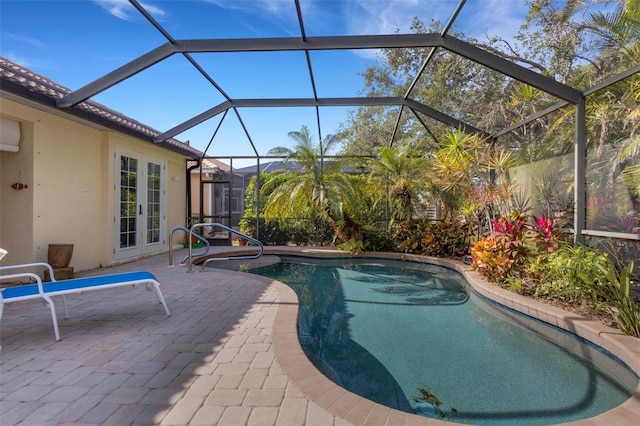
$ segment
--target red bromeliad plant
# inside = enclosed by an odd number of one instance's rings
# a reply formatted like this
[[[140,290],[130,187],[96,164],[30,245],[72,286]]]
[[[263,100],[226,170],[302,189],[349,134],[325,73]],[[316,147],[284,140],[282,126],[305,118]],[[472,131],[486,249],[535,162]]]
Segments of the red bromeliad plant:
[[[530,239],[530,229],[527,225],[527,215],[519,211],[513,211],[510,215],[502,217],[501,219],[496,219],[492,220],[492,223],[494,231],[497,235],[506,237],[511,240],[525,241],[525,240]]]
[[[492,222],[496,233],[501,234],[508,236],[512,239],[519,239],[520,235],[520,231],[522,230],[525,223],[520,214],[518,213],[514,219],[511,219],[507,217],[504,217],[500,220],[495,218]]]
[[[547,253],[551,253],[560,246],[567,243],[562,239],[562,235],[557,225],[558,225],[557,220],[547,218],[544,211],[539,218],[532,214],[534,223],[533,227],[535,232],[534,237],[544,248]]]
[[[553,234],[554,220],[549,220],[546,216],[544,212],[541,213],[543,214],[539,217],[532,215],[534,222],[537,227],[538,232],[546,245],[547,252],[551,253],[554,249],[553,245],[551,242],[552,236]]]

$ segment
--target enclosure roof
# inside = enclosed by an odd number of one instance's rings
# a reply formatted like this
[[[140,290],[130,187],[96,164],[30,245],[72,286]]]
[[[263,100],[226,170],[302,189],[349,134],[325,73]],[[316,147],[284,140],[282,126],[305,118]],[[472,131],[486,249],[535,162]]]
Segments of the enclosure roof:
[[[538,88],[565,105],[581,103],[584,93],[487,49],[469,40],[488,39],[495,36],[512,43],[529,10],[526,2],[506,2],[502,0],[330,1],[303,0],[222,2],[216,1],[131,1],[96,0],[92,2],[43,1],[34,11],[30,2],[1,2],[4,29],[0,53],[9,46],[38,45],[32,34],[15,34],[27,28],[45,38],[60,54],[52,72],[65,78],[52,78],[74,88],[56,87],[37,92],[46,104],[75,115],[102,118],[107,126],[119,121],[118,114],[97,103],[107,104],[160,130],[156,131],[129,118],[119,123],[128,131],[196,157],[201,153],[223,157],[227,154],[263,157],[271,147],[285,145],[287,132],[308,125],[320,141],[339,126],[335,111],[342,113],[344,123],[351,107],[370,106],[406,110],[446,125],[487,136],[500,129],[477,129],[453,111],[441,111],[437,105],[425,105],[412,96],[412,90],[436,50],[446,50],[520,82]],[[404,96],[362,96],[362,74],[376,63],[376,55],[383,49],[405,49],[410,47],[431,51]],[[411,28],[412,14],[428,26],[432,20],[444,23],[441,33],[417,33]],[[18,22],[10,17],[29,16],[30,20]],[[51,22],[74,22],[70,25],[52,26]],[[178,142],[175,138],[195,141],[189,145]]]

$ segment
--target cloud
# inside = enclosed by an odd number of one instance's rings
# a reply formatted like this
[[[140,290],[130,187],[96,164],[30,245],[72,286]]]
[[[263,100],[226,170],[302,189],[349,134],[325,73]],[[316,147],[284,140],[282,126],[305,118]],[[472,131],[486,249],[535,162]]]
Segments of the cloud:
[[[265,21],[276,26],[291,36],[298,36],[299,32],[292,32],[292,28],[297,28],[297,18],[295,6],[293,1],[273,0],[203,0],[206,2],[222,9],[240,12],[236,15],[244,14],[256,17],[258,20],[243,19],[237,23],[245,28],[248,34],[254,34],[258,36],[264,33],[261,27]]]
[[[9,60],[26,68],[33,68],[35,64],[33,63],[31,59],[25,56],[23,56],[12,51],[6,51],[8,52],[3,52],[3,56],[7,58]]]
[[[266,13],[273,16],[295,16],[295,8],[293,2],[278,0],[257,0],[249,1],[209,0],[205,0],[206,2],[228,10],[240,10],[247,13],[251,13],[257,15],[263,15]]]
[[[38,39],[31,37],[13,33],[4,33],[4,37],[9,38],[7,39],[12,39],[22,45],[40,50],[46,50],[47,46],[45,43]]]
[[[464,33],[479,40],[483,40],[487,37],[497,36],[510,42],[512,42],[515,36],[524,22],[528,11],[528,7],[525,2],[516,2],[500,0],[485,0],[481,2],[469,4],[469,7],[465,7],[462,12],[458,21],[458,28]]]
[[[120,19],[131,21],[138,13],[132,4],[125,0],[92,0],[112,15]],[[140,2],[141,5],[152,15],[157,19],[166,16],[164,10],[150,4]]]
[[[379,1],[357,0],[344,3],[345,8],[344,23],[350,34],[392,34],[397,32],[404,33],[409,33],[413,18],[417,17],[428,26],[432,19],[446,22],[455,9],[458,1],[440,1],[436,2],[424,0],[399,0]]]
[[[46,52],[49,48],[47,44],[36,38],[19,34],[6,32],[1,35],[6,40],[12,40],[16,42],[15,50],[3,50],[1,55],[14,62],[28,68],[33,68],[38,64],[42,64],[44,56],[42,52]]]

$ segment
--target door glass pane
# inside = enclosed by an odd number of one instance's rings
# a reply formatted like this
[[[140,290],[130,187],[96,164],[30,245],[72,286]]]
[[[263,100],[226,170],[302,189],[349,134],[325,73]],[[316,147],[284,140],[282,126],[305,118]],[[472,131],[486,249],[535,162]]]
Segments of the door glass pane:
[[[120,248],[125,248],[137,246],[137,224],[136,226],[137,211],[136,207],[138,203],[137,196],[137,185],[138,163],[137,159],[125,156],[121,156],[120,163],[120,227],[119,232]]]
[[[161,219],[160,215],[161,205],[161,190],[160,186],[161,180],[161,165],[147,162],[147,225],[146,223],[147,244],[157,243],[160,242],[160,223]]]

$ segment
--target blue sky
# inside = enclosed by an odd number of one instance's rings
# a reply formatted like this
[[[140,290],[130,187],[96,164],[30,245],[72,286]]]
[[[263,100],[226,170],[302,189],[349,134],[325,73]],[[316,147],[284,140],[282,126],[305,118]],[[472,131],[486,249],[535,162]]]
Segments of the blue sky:
[[[166,42],[165,38],[136,10],[125,0],[72,0],[62,1],[0,0],[0,55],[27,67],[59,84],[75,90]],[[224,97],[181,55],[174,56],[97,95],[94,100],[163,132],[222,102]],[[285,37],[300,37],[294,0],[212,0],[190,1],[147,0],[141,3],[174,39]],[[325,36],[375,34],[407,33],[413,16],[417,16],[427,24],[433,19],[447,23],[459,0],[300,0],[307,36]],[[304,52],[257,53],[193,54],[194,58],[231,98],[252,98],[313,97]],[[357,97],[363,88],[362,72],[375,61],[376,52],[372,51],[310,52],[319,97]],[[245,108],[238,111],[260,155],[265,155],[271,147],[292,145],[286,134],[306,124],[318,139],[315,108]],[[523,0],[468,0],[454,28],[479,39],[497,34],[511,40],[523,21],[527,9]],[[252,156],[254,152],[235,114],[230,110],[207,154],[215,156],[242,155]],[[217,116],[175,137],[201,150],[205,149],[222,117]],[[323,136],[334,133],[347,118],[347,108],[324,108],[320,111]]]

